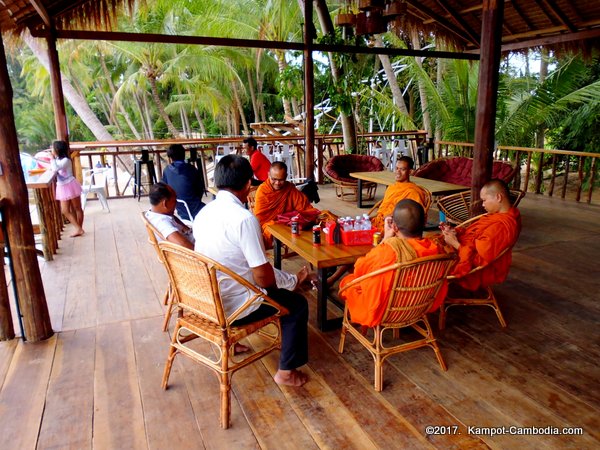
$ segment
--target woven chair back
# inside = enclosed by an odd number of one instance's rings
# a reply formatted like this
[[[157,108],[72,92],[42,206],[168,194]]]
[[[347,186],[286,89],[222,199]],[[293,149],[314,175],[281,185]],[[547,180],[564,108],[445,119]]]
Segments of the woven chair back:
[[[224,268],[215,261],[191,250],[163,241],[158,244],[166,265],[170,280],[175,291],[181,308],[189,312],[216,323],[223,327],[227,327],[223,306],[219,292],[216,271]]]
[[[142,218],[145,225],[148,236],[148,242],[152,245],[155,250],[157,254],[158,259],[162,264],[164,261],[161,250],[159,248],[158,244],[158,240],[165,240],[164,236],[152,225],[146,216],[145,212],[141,212]]]
[[[469,220],[471,201],[471,191],[464,191],[462,192],[443,197],[438,200],[438,207],[446,216],[448,222],[455,224],[460,224],[468,220]],[[525,192],[520,190],[510,190],[509,195],[512,206],[517,207],[521,200],[525,196]]]
[[[393,288],[390,293],[387,308],[382,319],[381,326],[407,326],[421,319],[426,312],[430,309],[438,294],[450,269],[454,263],[454,254],[445,254],[421,258],[405,263],[398,263],[393,281]]]

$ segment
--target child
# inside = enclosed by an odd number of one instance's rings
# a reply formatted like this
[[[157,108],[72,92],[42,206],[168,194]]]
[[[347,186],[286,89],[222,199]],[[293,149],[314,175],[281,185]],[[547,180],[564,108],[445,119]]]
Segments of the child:
[[[63,214],[75,228],[75,232],[69,236],[74,237],[83,235],[84,231],[82,227],[83,219],[83,211],[81,205],[81,197],[82,189],[80,184],[77,179],[73,176],[72,163],[69,154],[69,149],[68,144],[64,141],[54,141],[52,153],[53,157],[51,164],[52,169],[57,172],[56,199],[60,201],[61,209]]]

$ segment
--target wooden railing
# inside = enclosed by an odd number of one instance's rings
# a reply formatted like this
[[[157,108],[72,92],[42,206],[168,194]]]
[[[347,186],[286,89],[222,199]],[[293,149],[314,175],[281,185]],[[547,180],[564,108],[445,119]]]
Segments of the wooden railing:
[[[562,150],[506,146],[498,145],[494,152],[494,159],[506,161],[519,165],[520,170],[511,184],[511,187],[529,192],[573,200],[580,202],[592,203],[594,186],[597,181],[598,161],[600,153],[581,152]],[[437,158],[455,156],[463,156],[472,157],[474,144],[444,141],[439,141],[433,156]]]
[[[241,154],[242,143],[245,136],[224,138],[209,138],[131,141],[72,142],[70,146],[78,168],[93,168],[100,158],[103,164],[110,163],[114,182],[109,187],[109,197],[134,195],[131,188],[133,181],[133,160],[141,157],[142,151],[147,151],[154,164],[158,179],[162,177],[163,166],[167,164],[166,151],[169,145],[176,143],[183,145],[190,153],[191,158],[203,173],[205,179],[210,183],[213,163],[218,147],[222,145],[229,145],[235,153]],[[322,183],[324,179],[322,170],[327,160],[331,157],[345,152],[342,134],[315,135],[315,162],[317,182]],[[297,177],[305,177],[305,147],[303,138],[296,136],[254,136],[259,145],[280,143],[292,146],[294,150],[294,172]],[[421,130],[411,131],[358,134],[359,146],[365,153],[370,146],[378,140],[407,139],[415,147],[426,138],[426,132]],[[127,176],[118,176],[126,172]]]
[[[594,186],[598,179],[598,159],[600,154],[562,150],[504,146],[497,146],[494,152],[494,159],[518,164],[521,169],[513,181],[511,187],[535,193],[588,203],[592,203]],[[167,163],[166,148],[173,143],[180,143],[192,152],[192,160],[197,154],[197,164],[207,181],[211,180],[212,166],[218,146],[229,145],[240,155],[244,136],[225,138],[189,139],[150,141],[128,141],[72,143],[70,147],[78,153],[81,166],[92,167],[99,156],[104,162],[111,161],[114,183],[109,190],[109,196],[131,195],[133,158],[140,158],[142,150],[146,150],[154,161],[157,177],[161,178],[163,167]],[[445,141],[436,142],[435,149],[423,150],[427,132],[422,130],[397,132],[365,133],[359,135],[359,150],[364,153],[377,141],[384,140],[407,139],[416,161],[418,150],[427,154],[426,159],[456,156],[472,157],[474,144],[470,143]],[[317,182],[324,183],[323,168],[329,158],[345,152],[342,135],[315,135],[315,162]],[[288,143],[295,149],[295,172],[298,177],[305,177],[305,155],[304,140],[296,136],[254,136],[259,144]],[[119,173],[128,173],[127,180],[119,179]]]

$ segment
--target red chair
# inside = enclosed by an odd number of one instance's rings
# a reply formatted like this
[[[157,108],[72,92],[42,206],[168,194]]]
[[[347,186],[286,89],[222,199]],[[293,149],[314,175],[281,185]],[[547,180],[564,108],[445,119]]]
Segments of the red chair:
[[[350,154],[351,155],[339,155],[335,156],[328,161],[324,169],[325,175],[332,180],[335,185],[336,192],[336,196],[346,201],[356,201],[358,192],[358,180],[348,175],[353,172],[380,171],[384,170],[383,162],[374,156]],[[376,192],[377,184],[366,181],[362,183],[364,200],[373,200]]]

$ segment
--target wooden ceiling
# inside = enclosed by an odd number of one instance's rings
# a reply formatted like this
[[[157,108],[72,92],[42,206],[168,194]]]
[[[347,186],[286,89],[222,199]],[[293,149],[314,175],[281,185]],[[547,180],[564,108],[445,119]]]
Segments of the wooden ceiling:
[[[512,50],[532,46],[571,46],[600,47],[600,0],[505,0],[503,34],[503,50]],[[19,32],[24,28],[40,28],[53,19],[57,29],[110,29],[111,21],[115,16],[117,7],[130,6],[135,0],[0,0],[0,29],[4,32]],[[480,39],[482,0],[406,0],[408,7],[406,23],[445,38],[463,50],[478,51]]]

